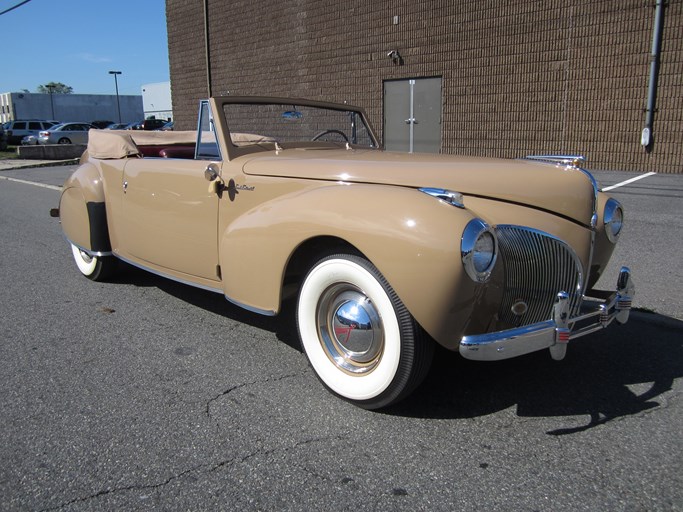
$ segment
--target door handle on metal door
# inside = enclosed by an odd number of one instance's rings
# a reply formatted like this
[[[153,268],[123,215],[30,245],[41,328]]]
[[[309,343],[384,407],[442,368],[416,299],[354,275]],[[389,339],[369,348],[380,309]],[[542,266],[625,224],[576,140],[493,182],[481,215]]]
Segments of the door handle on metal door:
[[[406,119],[405,122],[407,124],[419,124],[419,120],[418,122],[415,118],[408,118],[410,119]]]

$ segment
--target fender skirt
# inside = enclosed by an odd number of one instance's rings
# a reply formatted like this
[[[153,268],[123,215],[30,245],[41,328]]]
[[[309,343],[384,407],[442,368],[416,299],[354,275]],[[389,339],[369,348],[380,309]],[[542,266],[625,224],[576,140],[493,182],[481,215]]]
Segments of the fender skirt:
[[[108,231],[107,222],[106,210],[104,202],[88,202],[86,203],[89,220],[91,248],[92,252],[105,253],[110,253],[112,249]]]

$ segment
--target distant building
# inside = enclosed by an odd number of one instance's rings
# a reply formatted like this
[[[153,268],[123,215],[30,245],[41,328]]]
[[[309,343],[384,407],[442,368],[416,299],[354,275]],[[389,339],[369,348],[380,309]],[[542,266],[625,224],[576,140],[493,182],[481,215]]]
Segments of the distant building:
[[[20,119],[42,119],[62,121],[79,121],[88,122],[96,120],[109,120],[119,123],[119,104],[121,117],[120,121],[125,123],[139,121],[144,117],[142,95],[119,95],[117,104],[117,95],[53,94],[14,92],[0,93],[0,123]]]
[[[142,86],[142,94],[144,113],[144,119],[152,118],[159,119],[172,120],[173,116],[171,95],[170,82],[162,82],[147,84]]]

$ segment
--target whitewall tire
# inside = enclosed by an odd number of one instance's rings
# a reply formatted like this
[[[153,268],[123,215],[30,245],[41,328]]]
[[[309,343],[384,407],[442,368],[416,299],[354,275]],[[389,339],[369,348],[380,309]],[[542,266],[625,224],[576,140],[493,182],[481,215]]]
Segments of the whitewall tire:
[[[422,331],[393,290],[375,266],[362,257],[348,254],[340,254],[323,258],[314,265],[306,276],[300,291],[297,308],[297,321],[302,345],[317,375],[326,387],[336,394],[362,407],[372,409],[387,406],[402,399],[416,387],[427,373],[433,352],[432,340],[422,335]]]
[[[82,250],[73,244],[71,244],[72,253],[76,264],[80,272],[86,277],[94,281],[99,281],[107,279],[114,272],[117,262],[116,258],[112,256],[93,256]]]

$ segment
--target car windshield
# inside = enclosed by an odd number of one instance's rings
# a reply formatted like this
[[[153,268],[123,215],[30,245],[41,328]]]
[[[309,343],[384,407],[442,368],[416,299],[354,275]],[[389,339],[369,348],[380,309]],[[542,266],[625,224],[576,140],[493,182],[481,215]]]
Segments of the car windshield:
[[[318,106],[287,104],[261,103],[226,103],[223,107],[228,127],[230,131],[233,144],[239,146],[260,145],[271,143],[300,145],[302,143],[309,145],[313,142],[328,143],[320,146],[335,147],[348,143],[353,146],[376,147],[375,143],[361,113],[357,111]]]

